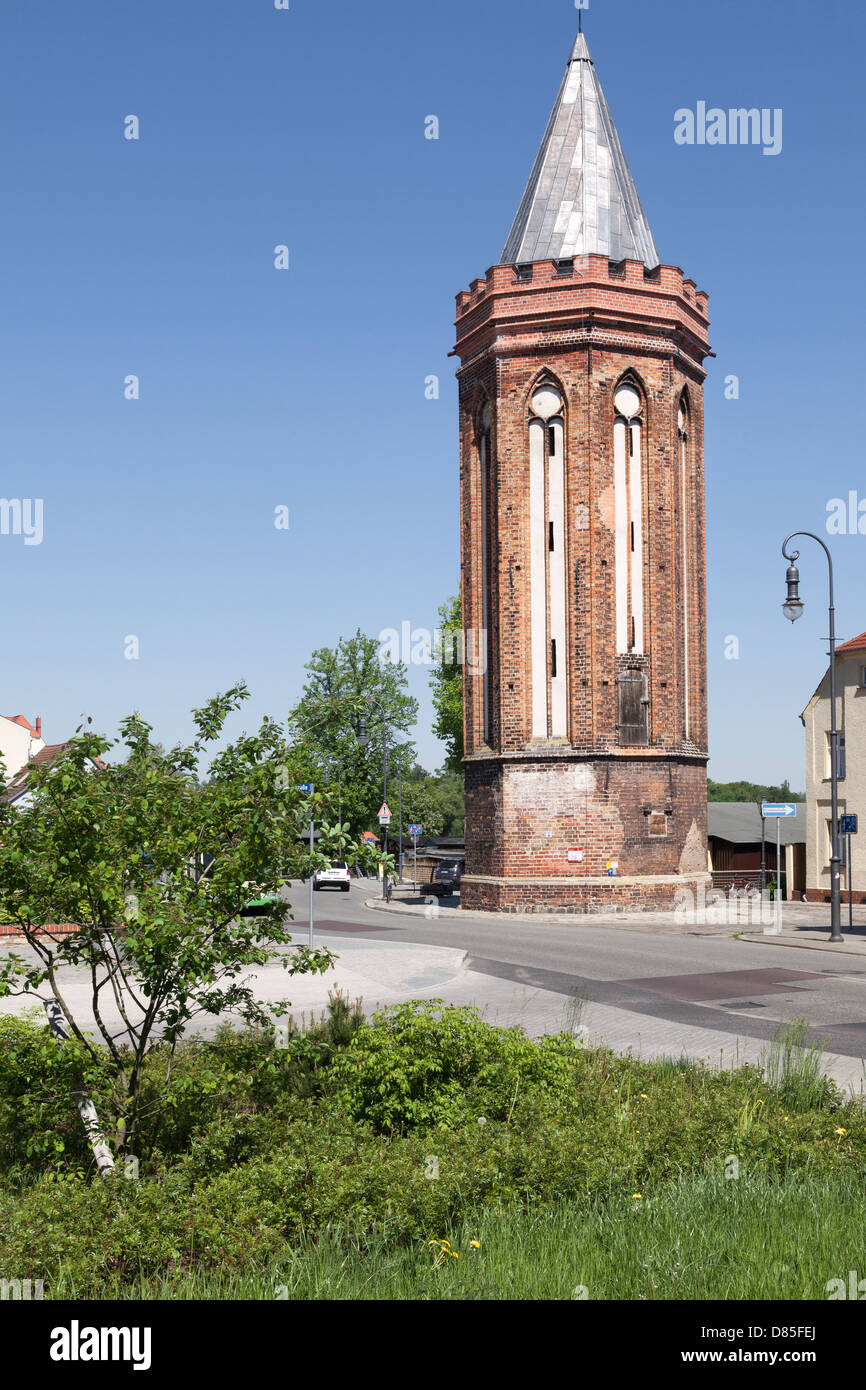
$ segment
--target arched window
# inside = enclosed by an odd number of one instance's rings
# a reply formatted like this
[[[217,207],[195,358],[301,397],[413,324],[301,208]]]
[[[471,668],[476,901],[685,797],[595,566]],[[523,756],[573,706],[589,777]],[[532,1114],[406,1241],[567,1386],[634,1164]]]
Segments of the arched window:
[[[617,390],[615,397],[614,449],[616,644],[617,654],[641,654],[644,650],[643,541],[642,399],[633,381],[625,380]]]
[[[565,451],[564,402],[560,390],[552,383],[543,383],[534,390],[530,403],[529,441],[530,447],[530,579],[532,738],[558,738],[567,736],[567,683],[565,517]]]
[[[491,414],[489,403],[485,403],[478,413],[476,433],[480,475],[481,525],[481,615],[482,629],[476,645],[476,651],[482,663],[483,717],[483,742],[490,744],[491,668],[489,645],[492,576],[491,571],[491,556],[493,548],[491,533],[491,483],[490,470]]]
[[[689,455],[690,439],[688,400],[684,392],[681,398],[678,413],[678,434],[680,461],[680,522],[682,617],[683,645],[682,657],[684,704],[684,733],[686,738],[691,737],[691,700],[690,683],[691,627],[689,608],[689,576],[691,560],[689,541],[690,459]]]

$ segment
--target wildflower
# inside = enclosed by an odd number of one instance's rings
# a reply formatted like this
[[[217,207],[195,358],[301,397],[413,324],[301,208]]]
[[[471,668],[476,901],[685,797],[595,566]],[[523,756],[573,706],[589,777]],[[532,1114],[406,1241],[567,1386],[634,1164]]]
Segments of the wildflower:
[[[640,1093],[640,1098],[644,1099],[648,1099],[649,1098],[647,1094],[645,1093]]]
[[[846,1135],[848,1131],[843,1128],[837,1128],[834,1132],[838,1135],[842,1136]]]
[[[638,1193],[633,1194],[634,1199],[638,1200],[642,1199],[642,1194]]]
[[[475,1249],[480,1249],[480,1241],[473,1240],[469,1242],[470,1248]]]

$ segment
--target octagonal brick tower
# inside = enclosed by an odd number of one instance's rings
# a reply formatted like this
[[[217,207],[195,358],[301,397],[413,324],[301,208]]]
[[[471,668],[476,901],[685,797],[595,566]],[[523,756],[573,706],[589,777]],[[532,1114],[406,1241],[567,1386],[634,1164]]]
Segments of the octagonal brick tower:
[[[579,36],[501,262],[457,297],[461,455],[462,596],[468,658],[464,664],[466,859],[460,899],[465,908],[524,911],[584,911],[673,905],[677,889],[706,884],[706,709],[703,361],[709,355],[707,297],[676,267],[661,264],[584,38]]]

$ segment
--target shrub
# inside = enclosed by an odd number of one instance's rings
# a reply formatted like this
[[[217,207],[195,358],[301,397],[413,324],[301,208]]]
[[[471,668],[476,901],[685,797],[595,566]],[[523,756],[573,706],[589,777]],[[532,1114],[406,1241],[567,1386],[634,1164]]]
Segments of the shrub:
[[[352,1117],[371,1122],[380,1133],[402,1132],[419,1127],[455,1128],[480,1119],[504,1119],[514,1107],[523,1088],[566,1092],[572,1083],[579,1046],[567,1036],[532,1041],[519,1029],[502,1029],[484,1022],[475,1008],[447,1006],[439,1000],[398,1005],[374,1014],[373,1023],[356,1033],[347,1050],[334,1060],[329,1078]]]

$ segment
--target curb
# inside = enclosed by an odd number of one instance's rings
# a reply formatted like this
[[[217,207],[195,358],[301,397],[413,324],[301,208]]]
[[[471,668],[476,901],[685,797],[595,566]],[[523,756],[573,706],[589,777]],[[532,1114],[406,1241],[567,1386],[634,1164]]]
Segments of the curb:
[[[489,925],[522,923],[528,927],[554,925],[584,928],[631,930],[653,930],[667,934],[704,936],[716,939],[733,937],[736,931],[726,926],[705,931],[695,931],[694,927],[661,926],[653,920],[656,914],[649,912],[631,914],[625,913],[588,913],[584,914],[544,913],[525,914],[484,912],[449,908],[440,913],[436,921],[448,921],[447,913],[452,916],[455,925],[464,922],[481,922]],[[414,900],[394,899],[389,903],[377,898],[364,900],[364,905],[368,910],[414,916],[425,921],[425,903]]]
[[[783,936],[756,934],[744,934],[737,937],[740,941],[755,944],[759,944],[825,951],[837,954],[843,954],[857,956],[866,956],[866,943],[855,942],[839,944],[824,940],[798,940]]]

